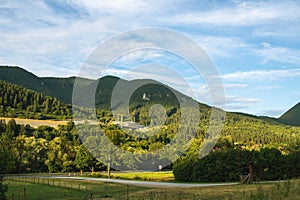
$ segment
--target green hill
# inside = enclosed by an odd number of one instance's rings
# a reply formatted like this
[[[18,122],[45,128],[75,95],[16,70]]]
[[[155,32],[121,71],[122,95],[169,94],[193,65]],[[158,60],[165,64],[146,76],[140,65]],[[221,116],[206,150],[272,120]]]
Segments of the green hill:
[[[44,94],[49,96],[54,97],[61,101],[65,103],[70,104],[72,99],[72,94],[75,77],[64,78],[48,77],[39,77],[30,72],[27,71],[19,67],[4,66],[0,66],[0,80],[7,81],[5,82],[16,84],[24,87]],[[82,79],[86,84],[90,84],[94,80]]]
[[[138,112],[141,107],[148,107],[153,104],[158,103],[162,104],[168,108],[177,107],[179,103],[177,98],[187,100],[193,100],[185,95],[167,86],[152,80],[133,80],[131,81],[123,80],[117,77],[111,76],[106,76],[97,80],[93,80],[82,78],[76,78],[80,84],[80,90],[83,92],[80,95],[82,99],[79,98],[78,105],[84,106],[91,103],[86,101],[86,96],[92,96],[91,93],[96,86],[95,101],[97,108],[106,109],[111,109],[111,98],[115,86],[120,80],[123,86],[120,91],[119,97],[127,96],[128,88],[134,87],[134,85],[143,85],[134,92],[130,98],[130,109]],[[71,104],[72,102],[73,87],[76,77],[61,78],[51,77],[39,77],[19,67],[4,66],[0,66],[0,80],[19,85],[32,90],[57,99],[66,104]],[[245,118],[255,121],[259,121],[275,125],[279,125],[283,123],[290,125],[300,125],[299,117],[297,117],[297,113],[300,113],[300,105],[298,104],[278,119],[263,116],[263,117],[251,115],[244,113],[232,113],[241,120]],[[199,102],[200,109],[207,115],[209,112],[210,106],[200,103]],[[125,103],[123,98],[118,98],[114,106],[121,105]],[[228,112],[226,117],[230,116]],[[82,102],[86,103],[81,105]]]
[[[300,103],[297,104],[290,109],[281,116],[278,119],[279,122],[289,125],[300,126]]]
[[[43,94],[26,88],[18,85],[5,82],[0,80],[0,116],[6,117],[10,117],[15,118],[15,117],[35,119],[71,119],[71,108],[57,100],[57,99],[50,96],[43,95]]]
[[[138,80],[128,81],[112,76],[106,76],[96,80],[91,80],[83,78],[77,78],[77,82],[80,86],[82,102],[84,102],[87,96],[93,96],[89,93],[96,87],[97,89],[95,95],[97,108],[111,108],[111,98],[113,91],[115,85],[120,81],[124,87],[119,95],[121,96],[125,95],[128,89],[134,87],[134,85],[144,85],[135,91],[130,99],[130,105],[136,106],[140,104],[148,104],[161,103],[167,106],[178,106],[177,96],[182,99],[190,100],[190,98],[171,88],[158,82],[151,80]],[[19,85],[24,87],[58,99],[59,100],[67,104],[72,104],[72,99],[73,87],[76,77],[63,78],[47,77],[39,77],[19,67],[0,66],[0,80]],[[199,104],[204,108],[209,108],[205,104]],[[116,103],[122,104],[123,99]],[[80,104],[80,98],[79,100],[79,106]],[[145,98],[143,99],[144,94]]]

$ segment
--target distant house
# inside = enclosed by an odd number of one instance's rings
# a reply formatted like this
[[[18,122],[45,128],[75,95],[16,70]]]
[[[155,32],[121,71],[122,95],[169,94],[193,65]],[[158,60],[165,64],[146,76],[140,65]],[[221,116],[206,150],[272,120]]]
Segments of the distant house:
[[[145,100],[149,101],[150,100],[147,96],[146,93],[144,93],[142,99]]]

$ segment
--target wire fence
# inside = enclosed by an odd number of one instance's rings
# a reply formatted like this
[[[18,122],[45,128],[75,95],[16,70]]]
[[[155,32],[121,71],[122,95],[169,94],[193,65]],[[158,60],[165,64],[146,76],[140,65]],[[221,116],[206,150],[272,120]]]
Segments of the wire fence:
[[[171,199],[173,200],[192,199],[190,200],[203,199],[195,194],[187,194],[180,190],[172,191],[161,189],[146,188],[142,187],[112,183],[102,182],[97,183],[93,182],[78,180],[71,180],[51,178],[42,178],[22,176],[11,176],[6,178],[6,184],[9,186],[8,199],[17,200],[36,200],[45,199],[43,200],[52,199],[84,199],[88,200],[105,199],[112,199],[129,200],[133,199],[154,200],[158,200],[162,199],[164,200]]]
[[[21,177],[6,177],[6,184],[9,186],[8,199],[19,200],[19,199],[23,200],[48,199],[101,199],[105,198],[124,199],[129,199],[129,193],[137,190],[138,188],[134,187],[130,187],[126,185],[106,183],[97,183],[85,182],[73,180],[72,181],[68,180],[48,178]]]
[[[148,188],[137,186],[113,183],[89,181],[64,179],[46,177],[18,176],[11,176],[6,178],[4,183],[8,185],[9,190],[7,194],[8,199],[17,200],[44,200],[65,199],[72,200],[83,199],[87,200],[108,199],[129,200],[133,199],[144,200],[188,200],[221,199],[225,200],[238,199],[264,199],[279,200],[300,199],[300,180],[295,180],[264,184],[259,184],[241,185],[216,188],[193,188],[189,189],[179,188]]]

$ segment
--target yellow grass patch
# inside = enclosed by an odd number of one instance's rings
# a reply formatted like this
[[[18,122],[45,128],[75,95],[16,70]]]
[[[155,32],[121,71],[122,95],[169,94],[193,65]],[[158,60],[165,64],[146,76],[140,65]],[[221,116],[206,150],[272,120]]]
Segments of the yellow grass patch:
[[[32,127],[36,128],[43,125],[50,126],[55,128],[59,125],[63,125],[67,124],[68,121],[63,121],[47,120],[42,120],[30,119],[14,118],[17,124],[24,124],[24,125],[28,124]],[[7,122],[13,118],[10,118],[0,117],[0,119],[3,119]]]

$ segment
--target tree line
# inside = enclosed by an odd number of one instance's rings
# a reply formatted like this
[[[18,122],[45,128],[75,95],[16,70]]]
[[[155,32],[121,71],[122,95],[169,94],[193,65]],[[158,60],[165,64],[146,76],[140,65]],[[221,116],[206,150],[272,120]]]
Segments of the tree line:
[[[198,154],[193,154],[185,155],[174,163],[173,170],[175,180],[179,181],[196,182],[218,182],[239,181],[241,175],[247,175],[249,172],[249,160],[252,159],[254,172],[261,180],[279,180],[300,177],[300,151],[291,152],[288,154],[284,154],[276,148],[263,148],[259,150],[250,150],[235,146],[227,140],[221,147],[218,143],[211,152],[207,156],[200,158]]]

